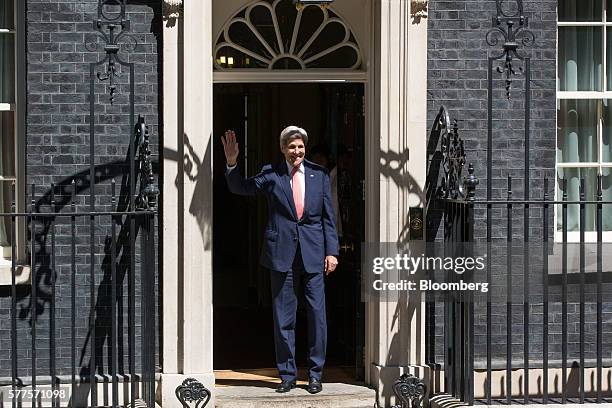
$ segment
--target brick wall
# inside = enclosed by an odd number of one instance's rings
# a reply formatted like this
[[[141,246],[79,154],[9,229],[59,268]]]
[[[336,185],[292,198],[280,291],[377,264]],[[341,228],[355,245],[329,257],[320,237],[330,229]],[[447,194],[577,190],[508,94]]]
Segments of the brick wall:
[[[488,46],[485,33],[492,28],[492,19],[496,14],[496,2],[487,0],[469,1],[432,1],[428,2],[428,120],[432,123],[441,104],[446,105],[451,117],[459,120],[460,134],[464,140],[468,163],[473,163],[480,182],[476,190],[476,199],[486,199],[487,177],[492,177],[492,197],[505,199],[507,191],[507,176],[513,176],[513,198],[524,198],[524,102],[524,76],[515,77],[510,101],[506,97],[502,75],[494,70],[493,114],[492,175],[487,175],[487,99],[488,57],[501,54],[503,39],[495,46]],[[554,198],[556,134],[556,1],[524,1],[524,13],[529,19],[529,29],[535,34],[535,43],[528,47],[521,46],[518,52],[531,58],[531,91],[530,172],[530,199],[541,199],[543,195],[543,177],[549,177],[549,198]],[[530,275],[530,338],[529,355],[535,366],[542,358],[543,337],[542,276],[534,269]],[[560,280],[550,275],[549,322],[549,360],[558,362],[561,358],[561,329]],[[497,298],[492,308],[493,361],[504,368],[506,359],[506,305]],[[568,306],[568,351],[570,360],[578,359],[579,341],[579,310],[577,295],[579,287],[574,281],[567,289],[573,295]],[[513,306],[511,330],[513,334],[513,365],[521,368],[523,356],[523,299]],[[475,306],[476,367],[482,367],[486,360],[486,304]],[[492,230],[494,239],[493,248],[505,248],[506,226],[506,210],[497,208],[493,211]],[[595,305],[589,302],[586,306],[587,333],[586,340],[587,359],[593,364],[595,345]],[[537,243],[542,241],[542,214],[540,208],[530,210],[530,240]],[[516,205],[513,214],[513,237],[518,244],[524,240],[522,207]],[[486,219],[485,206],[478,206],[475,215],[475,235],[478,240],[486,237]],[[442,363],[442,306],[436,308],[437,361]],[[516,294],[522,293],[522,254],[515,263],[512,271]],[[505,256],[494,259],[494,281],[505,280],[507,272]],[[434,215],[428,218],[430,238],[441,238],[442,227]],[[586,287],[587,299],[592,300],[594,295],[593,275],[589,276]],[[612,326],[604,323],[605,348],[612,347],[609,334]],[[542,257],[537,255],[530,258],[532,266],[540,264]],[[604,322],[608,320],[610,304],[604,305]],[[549,221],[551,241],[553,220],[551,207]],[[607,294],[611,289],[607,283],[603,288]],[[496,61],[494,69],[504,61]],[[515,61],[515,69],[523,64]]]
[[[72,180],[77,183],[77,209],[89,210],[89,148],[89,105],[90,63],[102,60],[105,56],[103,42],[95,34],[93,22],[97,17],[97,0],[69,1],[27,0],[27,99],[26,172],[27,190],[30,195],[30,184],[35,184],[35,198],[37,211],[50,211],[50,183],[56,183],[57,211],[70,211],[68,197]],[[115,208],[124,209],[129,190],[129,162],[127,158],[130,140],[129,115],[129,70],[120,66],[116,96],[110,105],[108,82],[95,79],[95,119],[96,210],[111,209],[111,180],[115,179],[118,198]],[[126,62],[134,64],[135,96],[135,115],[142,114],[149,125],[154,158],[158,150],[161,89],[161,1],[128,1],[127,11],[133,37],[125,41],[118,56]],[[57,218],[56,223],[56,306],[55,353],[59,375],[70,373],[71,273],[70,218]],[[50,361],[51,257],[51,223],[35,222],[36,285],[38,293],[36,318],[38,375],[47,375]],[[108,371],[106,351],[110,327],[110,216],[95,219],[94,248],[97,355],[99,372]],[[88,371],[90,341],[88,327],[90,296],[89,218],[81,218],[77,220],[76,351],[78,372],[85,375]],[[118,259],[119,322],[124,326],[119,347],[127,351],[127,267],[129,263],[129,224],[125,218],[117,221]],[[31,330],[33,319],[29,287],[20,287],[17,305],[18,311],[19,376],[30,375]],[[0,327],[0,349],[7,350],[0,357],[0,377],[10,375],[10,321],[7,313]],[[10,288],[0,288],[0,310],[10,311]],[[96,67],[95,73],[105,73],[106,63]],[[136,262],[138,266],[140,245],[137,239]],[[137,336],[140,317],[137,312]],[[140,297],[140,289],[137,283],[136,292]]]
[[[431,124],[441,104],[445,105],[450,112],[450,116],[459,120],[460,133],[465,142],[468,163],[473,163],[480,183],[476,190],[477,198],[486,198],[487,100],[488,56],[500,55],[502,41],[496,46],[489,46],[486,41],[486,33],[492,26],[491,20],[496,14],[495,1],[436,1],[429,1],[428,36],[428,120]],[[556,124],[556,1],[525,1],[524,6],[525,13],[529,20],[529,29],[535,34],[535,44],[529,47],[521,46],[518,52],[531,58],[531,100],[530,193],[532,198],[542,196],[542,177],[550,177],[551,192],[554,177]],[[506,197],[507,175],[512,176],[514,197],[523,197],[524,141],[523,113],[524,107],[523,77],[518,76],[514,81],[511,99],[507,100],[501,74],[494,72],[493,114],[493,197]],[[493,68],[503,65],[498,60]],[[520,61],[515,61],[515,68],[521,65]]]

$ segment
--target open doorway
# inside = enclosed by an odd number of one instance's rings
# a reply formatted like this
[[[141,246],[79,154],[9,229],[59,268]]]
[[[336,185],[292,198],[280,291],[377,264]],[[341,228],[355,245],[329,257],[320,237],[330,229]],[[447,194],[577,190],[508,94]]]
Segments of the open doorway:
[[[326,278],[326,292],[328,331],[327,367],[345,367],[355,380],[363,380],[364,317],[363,305],[360,300],[360,245],[364,238],[364,205],[363,201],[364,147],[363,83],[293,83],[289,84],[216,84],[214,88],[214,118],[213,255],[214,353],[214,370],[275,367],[269,272],[258,263],[267,214],[265,197],[241,197],[229,193],[224,176],[225,159],[219,138],[227,128],[235,130],[240,147],[239,168],[243,175],[252,176],[259,172],[263,165],[282,160],[278,142],[280,131],[288,125],[297,125],[309,131],[307,158],[331,169],[336,168],[339,221],[340,253],[338,269]],[[298,367],[306,367],[306,318],[303,300],[299,302],[296,331],[296,356]]]

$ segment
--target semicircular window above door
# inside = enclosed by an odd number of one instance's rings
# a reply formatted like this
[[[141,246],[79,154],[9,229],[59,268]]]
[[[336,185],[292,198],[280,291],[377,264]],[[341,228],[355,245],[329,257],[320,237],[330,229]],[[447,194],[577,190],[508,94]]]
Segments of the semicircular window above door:
[[[346,23],[329,8],[323,8],[316,5],[307,5],[297,9],[291,0],[260,0],[252,3],[242,9],[229,20],[218,35],[215,50],[215,70],[246,69],[288,70],[323,69],[338,69],[359,70],[362,60],[360,50],[355,37]]]

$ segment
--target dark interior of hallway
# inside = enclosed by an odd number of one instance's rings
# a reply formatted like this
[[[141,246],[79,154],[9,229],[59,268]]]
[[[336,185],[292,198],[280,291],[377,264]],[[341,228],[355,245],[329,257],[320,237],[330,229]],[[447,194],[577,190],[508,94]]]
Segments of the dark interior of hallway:
[[[265,197],[237,197],[228,191],[224,176],[225,164],[220,137],[226,129],[235,129],[240,147],[239,166],[243,174],[254,175],[267,163],[275,163],[281,160],[278,140],[281,129],[292,124],[305,128],[309,134],[307,158],[332,170],[335,166],[337,175],[338,217],[340,221],[340,266],[326,281],[328,332],[327,366],[349,366],[355,373],[363,363],[363,305],[360,301],[359,281],[360,273],[360,244],[363,240],[364,218],[362,192],[364,157],[363,84],[295,83],[291,84],[216,84],[214,92],[214,131],[213,160],[214,166],[213,207],[214,365],[215,370],[275,367],[269,272],[257,264],[267,215]],[[296,358],[300,367],[306,366],[306,316],[304,302],[300,299],[296,331]]]

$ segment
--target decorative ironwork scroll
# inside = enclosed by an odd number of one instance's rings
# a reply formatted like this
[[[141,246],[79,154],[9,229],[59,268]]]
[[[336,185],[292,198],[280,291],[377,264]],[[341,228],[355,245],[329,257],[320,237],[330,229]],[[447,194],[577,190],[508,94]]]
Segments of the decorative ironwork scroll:
[[[155,183],[155,179],[153,169],[149,144],[149,127],[145,124],[143,116],[139,115],[135,130],[135,142],[137,145],[138,169],[140,177],[140,187],[138,196],[136,199],[136,210],[154,210],[157,206],[157,198],[159,194],[159,190]]]
[[[497,72],[503,74],[505,77],[506,97],[510,99],[513,78],[517,75],[517,71],[513,63],[514,58],[522,61],[525,57],[518,53],[519,43],[525,46],[531,46],[535,41],[535,36],[532,31],[528,30],[528,17],[524,16],[522,0],[496,0],[497,10],[497,14],[492,20],[493,28],[488,31],[486,35],[486,41],[491,46],[496,46],[503,38],[502,53],[494,58],[497,59],[504,59],[503,65],[496,68]],[[523,72],[523,67],[518,67],[519,74]]]
[[[464,197],[464,192],[462,174],[466,159],[463,140],[459,137],[457,120],[452,120],[452,131],[446,131],[441,135],[442,167],[444,174],[440,184],[439,194],[439,198],[448,198],[455,199]]]
[[[100,81],[108,81],[108,87],[110,98],[110,103],[113,104],[117,90],[116,78],[120,76],[118,69],[118,65],[128,65],[118,57],[121,44],[130,43],[130,47],[133,51],[137,44],[135,38],[129,34],[131,26],[126,16],[126,0],[99,0],[97,8],[97,18],[93,23],[94,28],[98,33],[98,37],[104,41],[104,50],[106,54],[106,58],[97,64],[102,65],[106,63],[104,70],[95,74]],[[93,51],[97,49],[97,42],[88,44],[87,49]]]
[[[189,403],[195,403],[194,408],[201,408],[206,407],[211,398],[211,392],[201,383],[193,378],[186,378],[181,385],[176,388],[175,393],[178,399],[184,408],[190,408]]]
[[[142,279],[139,305],[141,309],[140,354],[140,397],[149,408],[155,406],[155,357],[156,327],[155,314],[149,312],[155,308],[155,263],[156,255],[154,222],[157,212],[155,206],[158,190],[152,183],[151,156],[148,137],[143,119],[139,120],[139,130],[136,130],[135,99],[135,63],[129,61],[129,53],[135,51],[137,42],[130,32],[131,24],[128,17],[126,0],[97,0],[97,14],[92,22],[93,32],[84,45],[88,51],[100,53],[97,60],[89,63],[89,180],[89,212],[95,213],[99,185],[103,182],[96,168],[98,162],[96,145],[99,141],[98,132],[107,133],[99,130],[98,124],[112,124],[122,132],[127,129],[124,141],[129,147],[127,158],[129,165],[129,200],[123,209],[129,212],[136,211],[137,202],[136,187],[136,164],[139,163],[139,175],[144,174],[141,180],[143,208],[152,210],[140,216],[137,229],[137,217],[129,215],[124,225],[129,237],[126,241],[129,246],[129,266],[124,275],[129,287],[136,287],[136,235],[141,235],[143,254],[139,260]],[[128,335],[131,340],[129,349],[128,371],[132,377],[137,374],[136,357],[136,292],[130,292],[128,296]],[[89,378],[91,402],[95,406],[98,397],[96,374],[99,370],[95,342],[91,340],[89,356]],[[98,96],[96,84],[105,82],[111,105],[115,102],[120,90],[122,98],[111,110]],[[92,284],[90,290],[91,310],[95,310],[95,267],[92,261],[90,271]],[[135,407],[137,380],[129,383],[130,406]],[[96,323],[91,317],[89,328],[90,339],[96,339]],[[113,374],[113,399],[118,395],[116,365]],[[92,215],[89,225],[92,243],[97,225]],[[118,113],[109,120],[101,114],[110,112]],[[89,257],[94,260],[95,250],[92,244]],[[115,261],[111,259],[110,264],[115,265]],[[112,287],[116,287],[114,277]],[[125,89],[119,88],[120,83]]]
[[[423,403],[427,393],[427,387],[422,379],[415,377],[414,375],[405,373],[394,383],[393,388],[394,393],[401,404],[397,404],[392,408],[422,408],[424,407]]]
[[[487,43],[492,46],[498,45],[498,38],[504,41],[501,54],[488,56],[487,113],[486,178],[486,200],[490,202],[494,197],[494,156],[503,152],[504,148],[494,149],[494,136],[501,140],[507,139],[510,133],[518,136],[519,130],[513,124],[510,131],[505,127],[498,127],[494,135],[494,109],[497,109],[494,92],[494,65],[496,61],[503,60],[503,66],[496,69],[497,73],[504,73],[506,97],[510,99],[513,80],[517,73],[513,65],[513,59],[520,60],[523,85],[523,141],[514,141],[515,145],[509,148],[516,153],[523,149],[523,187],[523,200],[530,200],[531,180],[530,172],[532,167],[530,151],[531,85],[530,63],[532,58],[528,55],[519,53],[520,46],[532,46],[535,42],[535,35],[528,28],[528,19],[525,15],[522,0],[506,1],[496,0],[497,8],[496,14],[493,18],[493,28],[486,34]],[[523,366],[523,384],[521,392],[525,406],[529,404],[530,371],[528,353],[524,353]],[[530,211],[529,204],[525,204],[523,208],[524,227],[523,232],[523,242],[525,253],[529,253],[530,236],[529,227]],[[467,368],[469,372],[468,383],[472,386],[464,388],[465,401],[471,405],[474,401],[474,376],[473,360]],[[525,304],[523,316],[524,327],[530,326],[529,285],[525,283]],[[486,209],[486,219],[488,223],[486,235],[489,242],[493,234],[490,223],[494,218],[493,207],[489,204]],[[468,221],[468,234],[473,239],[474,230],[472,193],[468,192],[468,198],[471,220]],[[489,370],[485,390],[487,404],[491,404],[493,400],[492,378]],[[512,375],[506,377],[506,389],[507,403],[512,404]],[[466,179],[466,186],[469,188],[477,186],[472,171]],[[530,271],[530,257],[523,257],[523,271]],[[487,327],[491,326],[491,304],[487,301]],[[516,123],[517,116],[503,115],[502,118],[512,118],[512,122]],[[529,349],[529,336],[525,335],[525,350]],[[474,345],[472,341],[468,353],[472,353]],[[510,107],[517,114],[521,109]],[[474,324],[471,318],[469,324]],[[458,366],[463,369],[461,362]],[[531,2],[534,6],[538,2]],[[498,119],[498,123],[505,119]],[[474,330],[473,326],[469,329]]]

